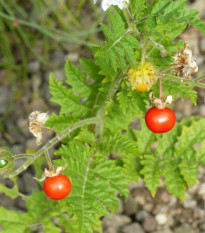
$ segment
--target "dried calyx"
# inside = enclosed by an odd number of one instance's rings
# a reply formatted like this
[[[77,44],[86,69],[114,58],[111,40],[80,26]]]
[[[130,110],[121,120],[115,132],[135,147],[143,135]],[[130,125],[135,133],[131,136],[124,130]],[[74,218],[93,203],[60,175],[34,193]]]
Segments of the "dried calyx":
[[[159,109],[163,109],[165,108],[167,104],[171,104],[172,103],[172,99],[173,99],[171,95],[167,96],[167,98],[163,97],[162,98],[158,98],[154,97],[154,95],[152,91],[149,95],[149,98],[154,105],[155,103],[155,107]]]
[[[34,177],[34,179],[41,182],[45,180],[50,177],[53,177],[58,175],[63,171],[66,169],[67,165],[66,163],[64,166],[55,167],[51,170],[49,170],[45,169],[44,174],[43,172],[42,178],[38,179],[39,178]]]
[[[192,52],[188,44],[185,44],[185,48],[184,49],[179,51],[180,52],[176,54],[174,58],[174,62],[173,62],[176,67],[175,71],[177,76],[188,79],[191,79],[191,74],[195,73],[198,71],[198,67],[195,60],[192,59]]]
[[[30,132],[36,137],[36,141],[37,145],[39,145],[41,144],[42,136],[42,128],[44,128],[44,125],[46,121],[47,121],[49,117],[48,113],[42,113],[38,111],[34,111],[29,115],[29,119],[27,124]]]

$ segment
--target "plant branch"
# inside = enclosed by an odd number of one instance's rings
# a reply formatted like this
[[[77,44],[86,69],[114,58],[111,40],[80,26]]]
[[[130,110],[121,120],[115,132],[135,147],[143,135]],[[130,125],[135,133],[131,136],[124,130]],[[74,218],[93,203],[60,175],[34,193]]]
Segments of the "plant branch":
[[[145,62],[147,47],[150,39],[148,38],[146,38],[143,44],[142,49],[141,62],[141,66],[143,66]]]
[[[44,152],[49,168],[49,171],[52,171],[53,170],[53,166],[49,153],[47,149],[45,149]]]
[[[52,139],[48,142],[34,154],[32,156],[30,155],[22,157],[22,155],[16,156],[14,157],[18,159],[19,158],[29,157],[30,159],[27,160],[26,163],[21,166],[12,173],[8,175],[4,176],[10,178],[11,178],[17,175],[23,171],[39,157],[42,155],[56,144],[66,137],[67,136],[73,131],[78,128],[83,127],[83,126],[97,123],[100,119],[99,117],[91,117],[93,118],[84,119],[72,124],[63,131],[61,135],[58,135]]]
[[[164,75],[163,79],[169,80],[172,81],[181,83],[183,80],[183,83],[192,85],[193,86],[197,86],[203,88],[205,88],[205,84],[198,82],[194,81],[196,80],[187,79],[180,77],[179,77],[172,75]]]

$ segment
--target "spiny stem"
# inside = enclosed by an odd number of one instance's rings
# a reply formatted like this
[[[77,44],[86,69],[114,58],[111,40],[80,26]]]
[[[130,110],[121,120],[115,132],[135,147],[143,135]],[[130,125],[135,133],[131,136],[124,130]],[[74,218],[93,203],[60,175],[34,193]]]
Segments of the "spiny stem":
[[[43,125],[43,127],[41,124],[41,128],[44,128],[52,131],[58,134],[62,134],[62,132],[49,127]]]
[[[172,69],[176,68],[176,65],[172,65],[174,66],[169,67],[164,70],[161,71],[160,74],[161,75]]]
[[[147,47],[150,39],[148,38],[146,38],[143,44],[142,52],[141,59],[141,66],[143,66],[145,62]]]
[[[196,82],[198,82],[204,79],[205,79],[205,75],[202,76],[195,79],[193,80]]]
[[[23,171],[39,157],[45,153],[45,150],[49,150],[51,148],[56,144],[67,136],[73,131],[78,128],[85,126],[86,125],[95,124],[101,119],[98,117],[94,117],[90,118],[78,121],[79,122],[74,123],[68,127],[63,131],[61,135],[58,135],[52,139],[41,148],[34,154],[31,156],[29,155],[30,160],[29,158],[26,162],[26,163],[21,166],[12,173],[8,175],[4,176],[5,177],[11,178],[17,175]],[[14,158],[20,158],[20,156],[17,157]]]
[[[162,76],[160,76],[159,79],[159,97],[161,100],[163,96],[162,89]]]
[[[172,81],[181,83],[181,80],[183,80],[183,83],[192,85],[193,86],[197,86],[203,88],[205,88],[205,84],[198,82],[193,81],[195,80],[187,79],[180,77],[172,75],[166,75],[162,78],[164,79]]]
[[[47,149],[45,149],[44,152],[49,168],[49,171],[52,171],[53,170],[53,166],[49,153]]]

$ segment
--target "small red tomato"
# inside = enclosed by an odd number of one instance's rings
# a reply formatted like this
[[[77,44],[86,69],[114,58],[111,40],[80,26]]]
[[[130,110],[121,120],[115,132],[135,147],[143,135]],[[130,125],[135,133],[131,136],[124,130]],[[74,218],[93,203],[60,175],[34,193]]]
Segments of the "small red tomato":
[[[147,126],[152,132],[157,133],[164,133],[170,131],[174,126],[176,121],[176,117],[174,111],[168,108],[160,109],[153,107],[152,108],[148,110],[145,117],[145,121]]]
[[[66,197],[71,191],[71,183],[69,179],[69,178],[64,175],[58,175],[56,176],[47,178],[44,183],[44,190],[47,196],[52,199],[55,200],[60,200]]]

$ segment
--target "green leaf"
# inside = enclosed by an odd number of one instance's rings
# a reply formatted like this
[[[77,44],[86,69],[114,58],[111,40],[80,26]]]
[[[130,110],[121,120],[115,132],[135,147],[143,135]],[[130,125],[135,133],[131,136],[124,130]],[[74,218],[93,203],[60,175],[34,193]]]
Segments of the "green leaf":
[[[125,26],[123,21],[120,16],[117,12],[115,13],[113,13],[109,8],[108,12],[109,22],[113,31],[114,34],[116,38],[118,38],[125,33]]]
[[[127,108],[128,108],[129,101],[130,101],[128,97],[127,98],[127,93],[125,92],[121,92],[117,93],[117,99],[119,102],[121,108],[123,112],[124,113],[125,113]]]
[[[141,155],[137,147],[137,142],[128,138],[126,134],[122,135],[118,134],[113,134],[112,136],[108,136],[98,143],[98,149],[105,154],[110,155],[111,152],[114,152],[116,155],[119,151],[122,155],[127,155],[129,154],[134,155],[137,157],[139,157]]]
[[[24,232],[27,228],[30,221],[31,221],[31,217],[25,214],[20,213],[16,211],[13,211],[5,209],[2,207],[0,207],[0,223],[3,227],[2,233],[9,233],[13,232],[20,233]]]
[[[65,129],[70,125],[73,123],[74,123],[73,116],[72,118],[71,114],[61,115],[59,116],[53,113],[52,114],[47,121],[46,120],[45,126],[52,128],[53,128],[59,131],[63,131]]]
[[[180,162],[178,161],[168,161],[166,164],[165,168],[163,173],[165,177],[165,181],[164,182],[167,186],[168,187],[168,191],[173,194],[177,197],[181,199],[181,200],[185,200],[185,191],[186,187],[184,179],[182,175],[181,174],[179,167]]]
[[[68,59],[65,65],[65,73],[67,77],[66,83],[72,86],[72,91],[80,94],[80,96],[87,97],[91,92],[91,88],[89,84],[88,84],[86,80],[86,76],[83,74],[82,73],[80,69],[75,67]]]
[[[199,143],[203,142],[202,141],[205,137],[205,133],[204,129],[205,125],[205,119],[203,118],[201,118],[201,119],[197,121],[193,121],[191,125],[189,126],[183,126],[181,135],[177,138],[178,142],[177,147],[176,145],[175,151],[177,155],[178,158],[182,158],[188,160],[194,160],[193,155],[193,148],[194,144]]]
[[[113,211],[118,208],[118,198],[114,195],[118,189],[123,195],[128,195],[127,184],[121,173],[121,168],[115,166],[115,162],[111,160],[106,160],[104,156],[97,154],[90,148],[78,142],[73,142],[66,146],[62,146],[56,154],[61,155],[69,166],[64,173],[71,179],[72,185],[72,190],[68,198],[66,199],[67,205],[71,219],[68,224],[74,226],[77,233],[91,232],[96,229],[101,229],[101,224],[98,219],[102,216],[109,214],[107,208]],[[96,156],[104,157],[100,164],[96,164]]]
[[[96,84],[97,83],[101,83],[101,82],[104,77],[105,76],[103,76],[99,74],[100,72],[100,67],[94,63],[94,61],[90,59],[86,59],[82,58],[80,59],[80,63],[84,71],[89,75],[90,79],[94,80]]]
[[[74,96],[71,90],[72,89],[68,89],[51,74],[49,78],[49,82],[50,92],[52,95],[51,101],[52,101],[59,104],[61,106],[61,110],[60,112],[61,114],[66,113],[70,113],[72,112],[74,117],[79,117],[87,114],[87,113],[92,110],[88,108],[83,105],[79,96]]]
[[[143,165],[143,169],[139,172],[143,175],[143,179],[145,182],[146,187],[148,188],[153,196],[155,195],[157,188],[160,184],[160,178],[162,174],[162,170],[160,161],[152,155],[146,155],[143,160],[140,161],[141,165]]]
[[[184,179],[188,185],[189,189],[190,188],[195,184],[198,182],[198,174],[197,170],[199,165],[198,162],[188,161],[183,160],[179,165],[179,166],[181,170],[182,171],[180,171]]]
[[[15,198],[19,196],[18,188],[16,184],[13,188],[9,188],[1,184],[0,183],[0,188],[1,192],[6,194],[8,196],[12,198]]]

